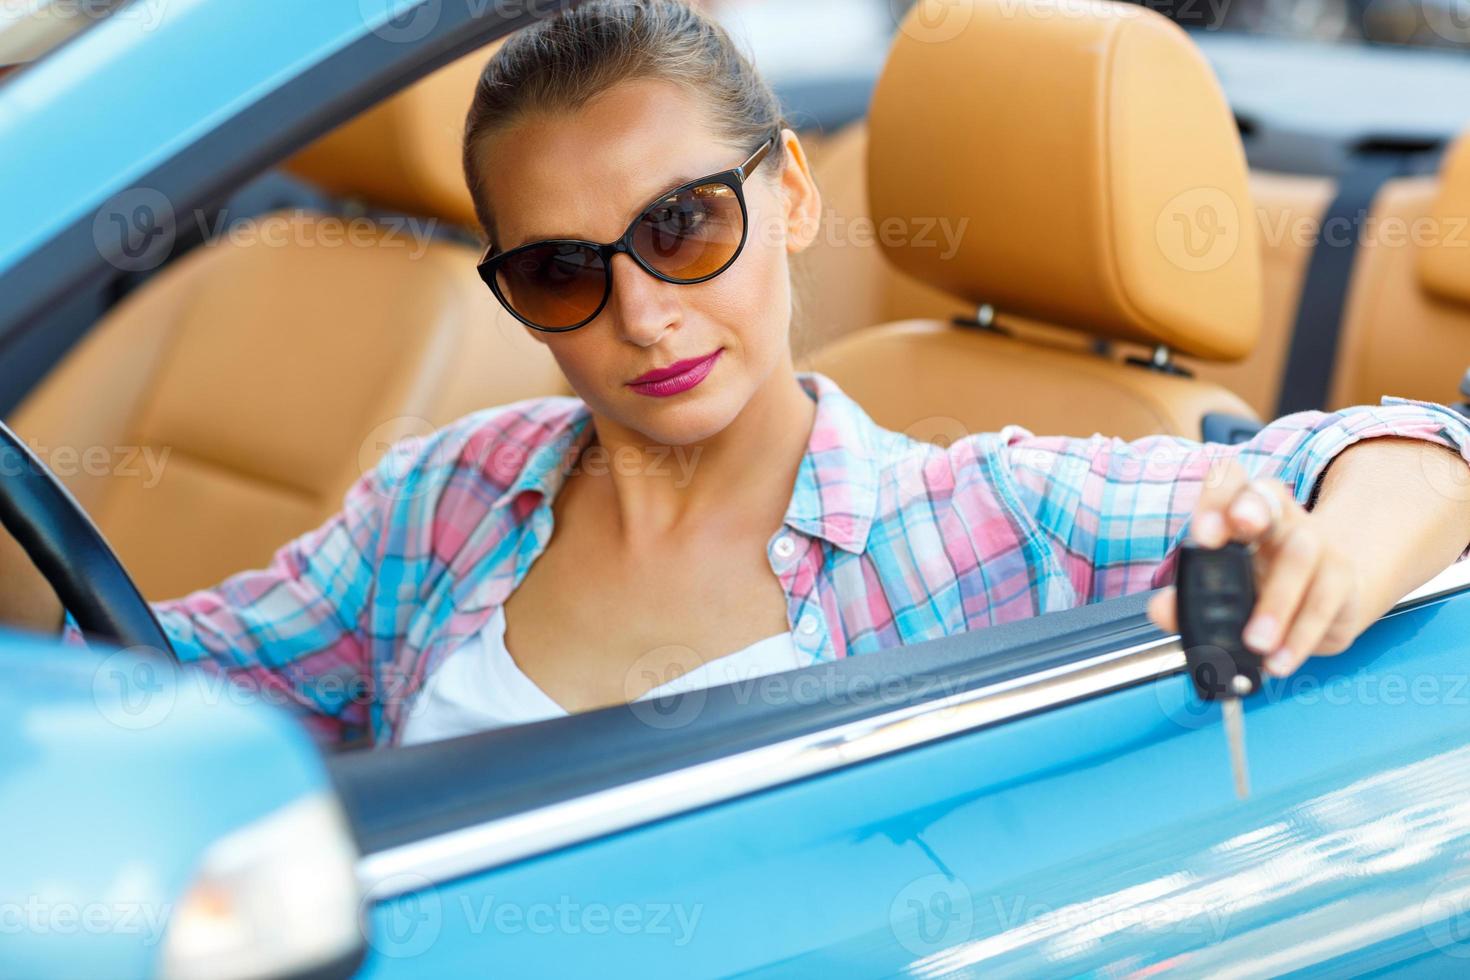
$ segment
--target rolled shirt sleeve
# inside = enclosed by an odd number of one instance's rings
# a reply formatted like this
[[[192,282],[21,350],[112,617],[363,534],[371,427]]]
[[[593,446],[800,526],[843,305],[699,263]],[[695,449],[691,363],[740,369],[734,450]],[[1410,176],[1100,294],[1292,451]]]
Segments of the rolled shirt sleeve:
[[[391,452],[347,490],[341,510],[319,527],[278,548],[267,567],[238,573],[215,586],[175,599],[150,604],[180,663],[195,666],[266,701],[297,713],[319,742],[340,745],[365,731],[371,687],[367,626],[386,515],[395,490],[393,482],[403,468],[403,454]],[[69,612],[63,629],[66,642],[85,642]]]
[[[1235,459],[1252,478],[1267,477],[1283,481],[1297,501],[1310,508],[1327,468],[1342,451],[1363,440],[1384,437],[1417,439],[1456,451],[1467,464],[1462,480],[1436,489],[1470,502],[1470,424],[1456,411],[1440,404],[1386,397],[1380,405],[1355,407],[1335,412],[1304,411],[1273,421],[1245,443],[1230,445],[1198,442],[1174,436],[1152,436],[1130,442],[1096,435],[1089,438],[1038,437],[1015,425],[1002,431],[1007,470],[1022,506],[1038,524],[1082,601],[1095,601],[1146,590],[1173,581],[1174,556],[1213,465]],[[1425,471],[1427,479],[1444,480],[1437,469]]]

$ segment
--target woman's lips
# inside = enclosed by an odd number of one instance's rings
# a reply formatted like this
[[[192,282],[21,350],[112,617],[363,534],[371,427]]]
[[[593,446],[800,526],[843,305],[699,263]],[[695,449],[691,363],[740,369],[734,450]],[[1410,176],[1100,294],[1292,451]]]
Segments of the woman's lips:
[[[631,389],[641,394],[656,397],[666,397],[686,391],[701,383],[709,375],[723,348],[702,357],[683,360],[663,368],[648,372],[628,384]]]

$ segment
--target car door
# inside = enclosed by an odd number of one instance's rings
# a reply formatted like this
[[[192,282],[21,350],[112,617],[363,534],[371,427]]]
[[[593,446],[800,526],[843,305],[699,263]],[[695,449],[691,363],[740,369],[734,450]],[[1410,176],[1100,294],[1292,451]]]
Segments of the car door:
[[[806,695],[792,694],[810,669],[789,674],[782,693],[802,702],[782,717],[775,685],[713,691],[697,705],[621,709],[524,728],[518,740],[495,734],[339,760],[338,778],[368,853],[361,867],[372,910],[366,977],[449,975],[706,975],[979,976],[1209,974],[1276,976],[1294,971],[1456,973],[1470,953],[1461,913],[1470,897],[1470,642],[1470,601],[1461,567],[1438,584],[1453,591],[1402,606],[1340,657],[1315,659],[1289,680],[1272,682],[1246,706],[1251,796],[1235,798],[1218,708],[1194,700],[1177,643],[1140,624],[1137,598],[1084,610],[1059,615],[1081,625],[1041,641],[981,648],[982,633],[905,649],[917,669],[903,675],[868,672],[869,686],[830,673]],[[382,806],[394,791],[418,797],[419,806]],[[617,716],[633,729],[631,740],[605,726]],[[804,713],[823,722],[802,731],[791,719]],[[746,731],[726,722],[744,711]],[[955,654],[968,643],[980,662]]]

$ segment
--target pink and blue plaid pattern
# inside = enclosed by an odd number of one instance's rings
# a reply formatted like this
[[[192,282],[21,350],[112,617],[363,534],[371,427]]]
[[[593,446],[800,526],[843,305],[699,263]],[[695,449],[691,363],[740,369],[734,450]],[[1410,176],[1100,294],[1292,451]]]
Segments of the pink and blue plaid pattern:
[[[783,525],[768,541],[768,558],[787,596],[789,619],[798,648],[815,663],[972,630],[1162,585],[1212,461],[1234,457],[1252,474],[1281,478],[1306,503],[1333,456],[1359,440],[1387,436],[1421,439],[1453,448],[1470,462],[1470,426],[1451,408],[1396,399],[1335,413],[1303,412],[1273,422],[1247,443],[1227,447],[1160,435],[1131,442],[1105,438],[1037,437],[1016,425],[937,447],[879,427],[828,378],[802,373],[800,382],[817,403],[816,419]],[[552,500],[591,433],[589,410],[577,399],[551,396],[474,413],[428,438],[402,442],[348,491],[340,514],[279,550],[267,568],[243,572],[214,587],[154,607],[181,660],[226,672],[237,684],[298,707],[322,740],[393,742],[412,698],[445,655],[481,628],[515,588],[552,536]]]

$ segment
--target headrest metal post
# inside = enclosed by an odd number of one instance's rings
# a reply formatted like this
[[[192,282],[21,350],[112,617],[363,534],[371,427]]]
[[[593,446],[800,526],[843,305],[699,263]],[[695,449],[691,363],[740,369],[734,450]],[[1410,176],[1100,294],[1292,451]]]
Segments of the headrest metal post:
[[[1008,336],[1010,332],[995,323],[996,316],[995,309],[990,303],[982,303],[977,308],[973,318],[955,317],[952,321],[955,325],[980,329],[981,330]]]
[[[1193,373],[1175,361],[1172,350],[1167,344],[1157,344],[1149,357],[1129,356],[1124,359],[1125,363],[1143,367],[1149,370],[1171,375],[1183,377],[1192,377]]]

